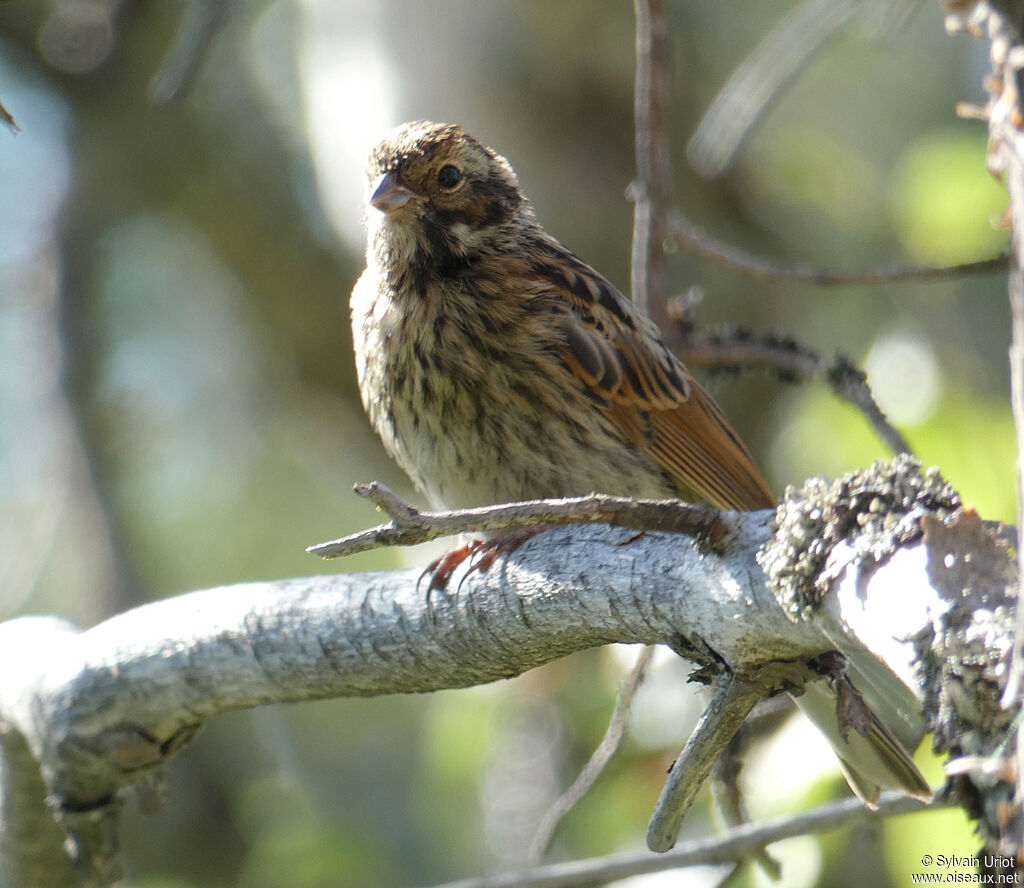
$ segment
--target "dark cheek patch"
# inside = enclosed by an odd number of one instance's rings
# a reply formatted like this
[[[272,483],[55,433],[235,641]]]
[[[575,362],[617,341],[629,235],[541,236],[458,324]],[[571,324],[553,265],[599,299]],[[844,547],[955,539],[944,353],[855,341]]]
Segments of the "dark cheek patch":
[[[484,215],[483,224],[489,226],[497,225],[507,219],[508,211],[505,204],[499,200],[495,199],[488,202]]]
[[[472,195],[472,204],[479,209],[477,227],[496,225],[511,217],[519,206],[521,198],[517,190],[509,184],[496,179],[475,179],[470,184],[469,189]]]
[[[433,218],[423,220],[421,227],[432,254],[436,256],[442,256],[452,252],[451,236],[449,233],[451,221],[446,213],[438,212],[433,214]]]
[[[442,206],[432,205],[429,211],[428,224],[444,231],[450,231],[453,226],[461,225],[473,230],[497,226],[512,217],[522,201],[515,188],[499,180],[487,179],[469,179],[464,189],[448,197],[439,196],[434,199],[438,204],[451,200],[452,206]]]
[[[462,224],[472,228],[479,227],[473,223],[474,214],[468,209],[434,209],[430,215],[431,220],[435,225],[436,229],[443,233],[449,230],[456,224]]]
[[[414,284],[418,291],[425,292],[430,282],[439,279],[455,277],[464,274],[469,258],[456,248],[457,243],[450,229],[450,224],[441,224],[436,213],[432,217],[421,219],[420,228],[423,233],[425,243],[421,243],[417,248],[410,264]]]

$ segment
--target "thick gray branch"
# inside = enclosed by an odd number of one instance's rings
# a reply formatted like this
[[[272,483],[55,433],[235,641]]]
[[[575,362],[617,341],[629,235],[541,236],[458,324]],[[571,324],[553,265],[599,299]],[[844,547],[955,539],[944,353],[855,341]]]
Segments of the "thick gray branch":
[[[49,781],[60,796],[82,806],[105,796],[131,770],[159,761],[162,747],[190,727],[219,712],[267,703],[340,696],[364,696],[469,686],[517,674],[574,651],[615,641],[683,645],[696,641],[727,663],[740,664],[815,654],[828,645],[816,627],[790,624],[767,591],[754,553],[767,534],[768,512],[747,516],[730,550],[721,556],[700,554],[687,537],[580,526],[544,533],[486,573],[455,574],[447,592],[433,592],[430,602],[419,570],[327,576],[217,588],[143,606],[82,632],[46,641],[49,624],[31,618],[0,624],[0,714],[21,730],[49,768]]]
[[[702,650],[734,665],[810,655],[828,645],[816,627],[790,623],[767,590],[754,553],[768,535],[768,511],[737,520],[738,534],[721,555],[702,554],[687,537],[591,526],[557,529],[538,536],[486,573],[455,574],[447,592],[434,592],[430,601],[418,570],[317,577],[210,589],[143,606],[83,632],[51,619],[25,618],[0,625],[0,718],[20,734],[37,760],[56,810],[97,873],[112,843],[112,817],[120,791],[157,767],[185,744],[202,721],[220,712],[268,703],[340,696],[364,696],[467,686],[515,675],[572,652],[610,642],[665,643]],[[43,802],[36,796],[22,810],[38,815]],[[93,876],[96,885],[117,871]]]

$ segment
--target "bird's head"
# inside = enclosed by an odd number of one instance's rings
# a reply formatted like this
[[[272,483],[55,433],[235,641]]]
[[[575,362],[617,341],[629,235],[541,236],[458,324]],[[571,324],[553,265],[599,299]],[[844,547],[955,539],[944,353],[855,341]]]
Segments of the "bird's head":
[[[371,230],[385,233],[393,249],[406,242],[439,258],[446,254],[464,257],[494,244],[498,232],[512,220],[533,220],[532,211],[520,190],[517,177],[507,161],[454,125],[419,121],[400,126],[372,150],[368,166],[367,220]]]

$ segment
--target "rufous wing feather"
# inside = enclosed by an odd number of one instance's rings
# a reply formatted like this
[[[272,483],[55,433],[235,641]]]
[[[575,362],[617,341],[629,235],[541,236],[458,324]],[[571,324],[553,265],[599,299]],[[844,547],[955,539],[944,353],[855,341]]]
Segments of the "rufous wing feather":
[[[546,284],[558,288],[572,309],[562,318],[563,361],[585,384],[597,403],[607,410],[610,419],[665,470],[683,498],[693,501],[704,500],[718,509],[753,510],[775,506],[775,501],[749,452],[713,400],[675,355],[664,345],[656,331],[611,284],[566,250],[557,263],[536,265]]]

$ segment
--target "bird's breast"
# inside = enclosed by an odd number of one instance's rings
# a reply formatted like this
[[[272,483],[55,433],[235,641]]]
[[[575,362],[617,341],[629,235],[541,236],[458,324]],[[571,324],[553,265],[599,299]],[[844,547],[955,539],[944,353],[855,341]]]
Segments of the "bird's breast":
[[[501,287],[477,288],[471,278],[400,290],[380,285],[384,276],[367,271],[353,292],[353,325],[360,385],[365,409],[390,454],[436,506],[461,507],[534,498],[579,495],[595,491],[653,496],[669,496],[671,488],[646,458],[627,444],[548,345],[556,334],[550,316],[537,316],[513,301],[498,303]]]

